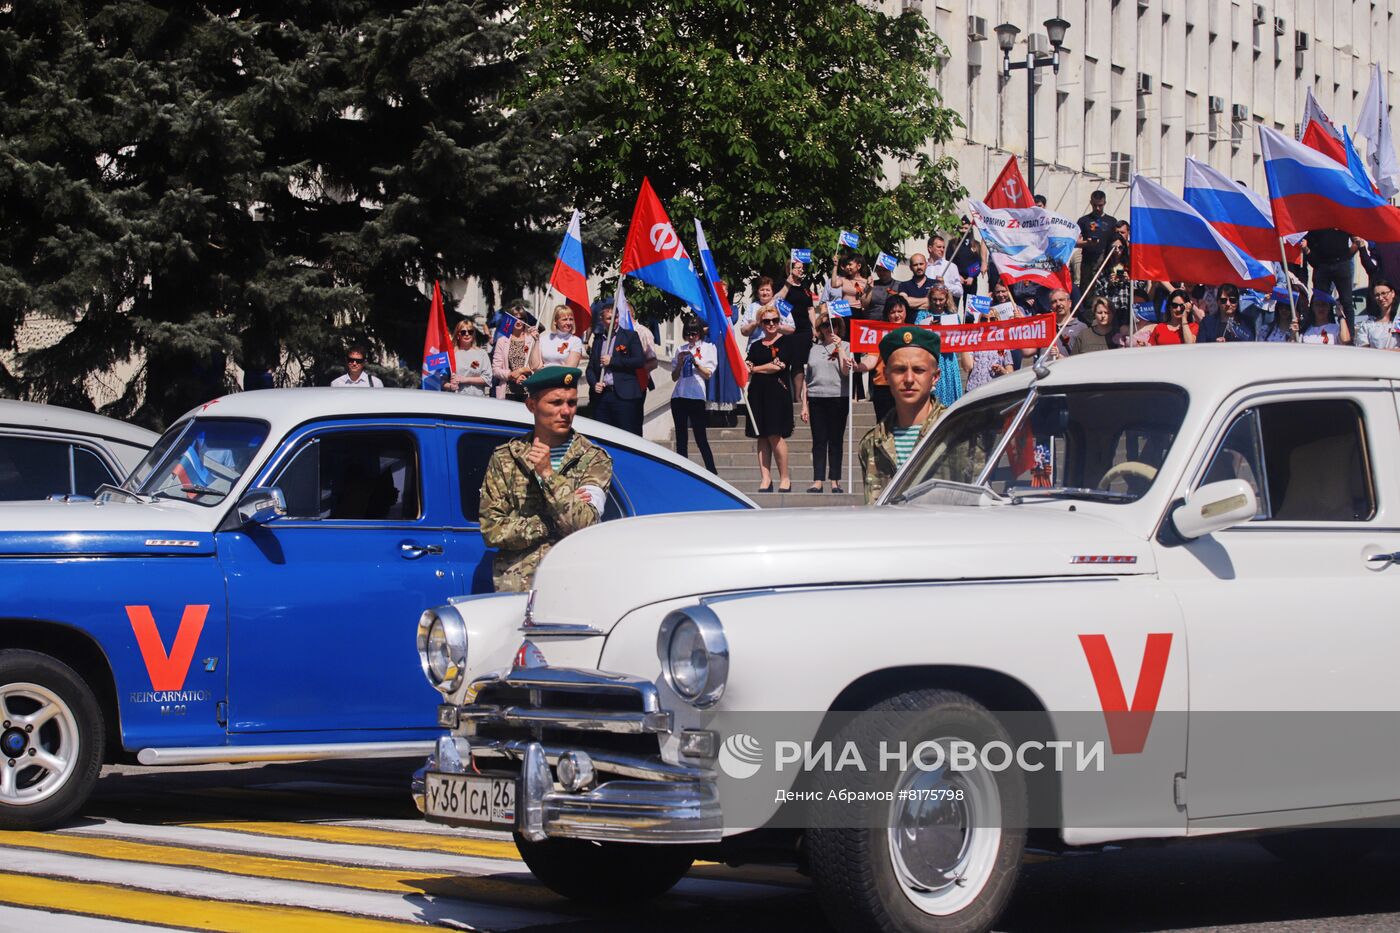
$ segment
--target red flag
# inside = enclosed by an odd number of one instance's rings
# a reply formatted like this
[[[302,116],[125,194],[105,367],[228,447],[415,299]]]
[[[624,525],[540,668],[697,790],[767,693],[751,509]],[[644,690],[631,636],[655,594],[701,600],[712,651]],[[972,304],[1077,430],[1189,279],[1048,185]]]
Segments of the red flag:
[[[443,300],[439,283],[435,281],[433,295],[425,338],[424,351],[423,376],[430,376],[433,370],[442,371],[440,366],[430,367],[430,360],[435,356],[445,354],[449,373],[455,371],[455,356],[452,338],[446,320]]]
[[[692,308],[701,309],[705,306],[700,284],[689,256],[648,179],[644,178],[635,207],[624,250],[621,273],[635,277],[680,299]]]
[[[1036,206],[1022,174],[1015,156],[1010,156],[1006,165],[996,179],[983,201],[987,206],[995,209],[1018,208],[1030,208]]]
[[[1346,154],[1343,142],[1331,134],[1317,120],[1310,120],[1306,127],[1301,140],[1302,144],[1326,155],[1343,165],[1347,164]]]

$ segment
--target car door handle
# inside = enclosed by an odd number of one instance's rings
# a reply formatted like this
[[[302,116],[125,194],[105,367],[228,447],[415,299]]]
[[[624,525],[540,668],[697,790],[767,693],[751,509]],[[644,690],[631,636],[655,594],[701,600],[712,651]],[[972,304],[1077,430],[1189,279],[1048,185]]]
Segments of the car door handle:
[[[401,556],[407,559],[416,559],[425,555],[439,555],[443,553],[443,547],[439,545],[422,545],[410,542],[405,542],[400,545]]]
[[[1400,563],[1400,551],[1393,553],[1384,553],[1374,554],[1367,557],[1367,561],[1373,563],[1385,562],[1392,563]]]

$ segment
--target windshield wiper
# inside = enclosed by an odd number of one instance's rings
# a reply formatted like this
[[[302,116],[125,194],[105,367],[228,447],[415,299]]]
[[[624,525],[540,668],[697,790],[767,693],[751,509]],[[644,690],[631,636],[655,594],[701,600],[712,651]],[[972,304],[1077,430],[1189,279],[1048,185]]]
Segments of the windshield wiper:
[[[887,505],[899,504],[916,498],[941,485],[953,488],[959,491],[971,492],[979,495],[987,495],[994,499],[1004,498],[988,486],[980,485],[941,478],[930,478],[902,492],[888,501]]]
[[[190,485],[180,485],[178,494],[169,490],[162,490],[155,493],[155,497],[171,498],[177,501],[181,501],[181,494],[187,497],[191,494],[198,495],[224,495],[221,491],[202,486]]]
[[[94,498],[100,502],[119,500],[141,503],[148,503],[154,500],[150,497],[144,496],[119,486],[103,483],[97,489]]]
[[[1130,493],[1082,487],[1054,486],[1052,487],[1030,487],[1007,492],[1013,505],[1032,498],[1065,498],[1108,501],[1134,501],[1138,498]]]

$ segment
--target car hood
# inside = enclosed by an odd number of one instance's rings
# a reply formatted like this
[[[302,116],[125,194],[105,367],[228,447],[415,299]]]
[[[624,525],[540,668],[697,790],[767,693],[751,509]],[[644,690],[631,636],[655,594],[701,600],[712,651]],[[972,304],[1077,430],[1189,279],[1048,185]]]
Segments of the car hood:
[[[537,571],[533,619],[537,622],[585,622],[608,630],[631,609],[663,600],[752,589],[953,580],[1140,574],[1156,572],[1150,544],[1110,520],[1046,503],[1031,505],[793,509],[656,516],[602,524],[566,538],[552,549]]]
[[[171,554],[186,556],[213,553],[214,539],[211,529],[222,511],[175,503],[83,502],[43,501],[0,503],[0,557],[35,556],[148,555]]]

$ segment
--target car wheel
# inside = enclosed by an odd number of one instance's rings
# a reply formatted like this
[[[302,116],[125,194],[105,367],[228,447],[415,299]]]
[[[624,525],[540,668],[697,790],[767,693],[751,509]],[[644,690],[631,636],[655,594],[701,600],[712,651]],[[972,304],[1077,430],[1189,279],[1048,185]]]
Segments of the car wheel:
[[[101,769],[105,731],[102,714],[94,695],[78,674],[65,664],[45,654],[27,650],[0,650],[0,829],[38,829],[58,823],[73,814],[89,798]]]
[[[664,845],[639,845],[566,839],[550,839],[532,843],[516,833],[515,840],[523,861],[537,879],[556,893],[574,900],[603,905],[643,901],[661,895],[675,886],[691,867],[694,859],[687,851]]]
[[[868,783],[856,787],[846,771],[832,774],[825,791],[844,789],[879,792],[849,804],[838,825],[809,831],[808,852],[816,889],[829,916],[842,928],[945,933],[988,930],[1006,906],[1016,882],[1025,842],[1027,799],[1024,777],[1015,767],[995,773],[981,766],[955,771],[945,766],[927,771],[910,763],[906,770],[871,768]],[[902,693],[876,704],[835,740],[837,749],[853,740],[865,761],[881,761],[880,748],[915,747],[922,742],[934,741],[946,750],[953,741],[969,741],[979,750],[991,742],[1011,743],[1005,727],[984,707],[966,695],[948,690],[926,689]]]

